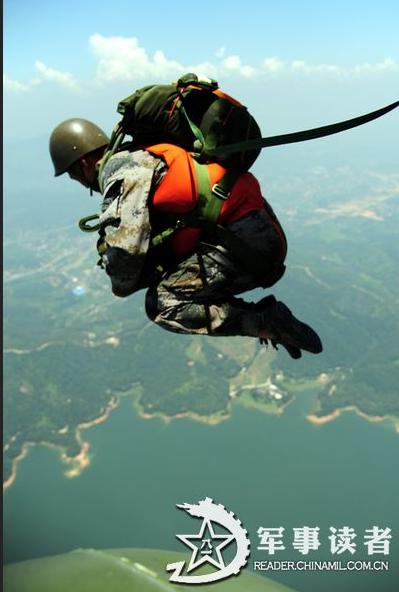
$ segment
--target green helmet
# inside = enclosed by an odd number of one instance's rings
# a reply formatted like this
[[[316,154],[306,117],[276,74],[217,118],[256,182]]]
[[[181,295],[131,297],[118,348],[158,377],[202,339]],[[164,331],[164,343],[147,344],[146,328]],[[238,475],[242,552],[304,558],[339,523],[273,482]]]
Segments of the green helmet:
[[[101,147],[105,146],[109,143],[109,139],[105,133],[96,125],[88,120],[77,118],[72,118],[63,122],[56,127],[51,134],[49,147],[52,160],[55,170],[55,176],[58,176],[66,172],[73,163],[83,156]]]

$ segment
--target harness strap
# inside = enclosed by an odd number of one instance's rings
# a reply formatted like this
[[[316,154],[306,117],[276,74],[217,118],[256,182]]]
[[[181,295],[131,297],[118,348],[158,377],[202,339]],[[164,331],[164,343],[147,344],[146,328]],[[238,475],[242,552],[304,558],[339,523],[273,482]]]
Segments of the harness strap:
[[[192,159],[197,182],[198,200],[198,204],[195,210],[195,214],[197,215],[199,223],[204,222],[209,222],[209,224],[213,224],[217,221],[220,209],[218,203],[212,203],[212,190],[207,166],[199,163],[194,159]]]
[[[224,201],[228,198],[235,183],[240,175],[240,172],[235,170],[228,170],[219,182],[211,186],[207,165],[200,164],[193,158],[194,168],[197,180],[199,199],[198,207],[196,210],[199,220],[207,225],[211,226],[217,224]]]

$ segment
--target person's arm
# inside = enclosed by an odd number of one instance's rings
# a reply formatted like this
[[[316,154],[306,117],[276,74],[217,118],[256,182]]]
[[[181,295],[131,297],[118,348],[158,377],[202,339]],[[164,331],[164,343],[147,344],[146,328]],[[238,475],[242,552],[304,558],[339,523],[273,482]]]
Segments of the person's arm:
[[[149,166],[151,161],[145,161],[148,166],[140,165],[140,153],[135,157],[137,164],[123,167],[123,179],[117,179],[108,187],[103,199],[106,205],[111,202],[100,218],[101,223],[112,221],[118,221],[117,228],[108,227],[105,242],[108,248],[103,256],[103,265],[111,280],[112,290],[115,295],[124,297],[140,289],[142,271],[150,243],[151,228],[149,216],[148,202],[155,166]],[[151,163],[156,165],[158,161],[154,159],[155,163]]]

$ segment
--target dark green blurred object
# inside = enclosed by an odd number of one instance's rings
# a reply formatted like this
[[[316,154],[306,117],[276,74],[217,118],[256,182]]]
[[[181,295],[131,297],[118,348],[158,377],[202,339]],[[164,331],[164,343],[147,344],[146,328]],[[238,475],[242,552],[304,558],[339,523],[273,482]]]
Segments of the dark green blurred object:
[[[10,564],[4,567],[4,592],[165,592],[192,591],[199,587],[190,585],[172,584],[167,579],[171,576],[165,570],[166,564],[185,559],[180,552],[146,549],[133,549],[129,548],[108,550],[80,549],[64,554]],[[205,586],[206,590],[220,592],[230,591],[234,592],[294,592],[293,590],[266,578],[254,574],[244,570],[240,575]],[[203,590],[204,586],[199,586]]]

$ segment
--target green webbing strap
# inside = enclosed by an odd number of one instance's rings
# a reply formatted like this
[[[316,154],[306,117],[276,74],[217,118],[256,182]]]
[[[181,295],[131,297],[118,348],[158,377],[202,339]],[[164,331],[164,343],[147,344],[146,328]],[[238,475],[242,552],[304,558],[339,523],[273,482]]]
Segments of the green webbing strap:
[[[197,179],[199,198],[199,207],[200,219],[209,225],[215,225],[219,218],[224,201],[228,198],[235,183],[240,175],[240,172],[236,170],[228,170],[219,182],[218,182],[211,187],[207,165],[200,164],[194,160],[193,161]]]
[[[337,123],[307,130],[264,138],[260,138],[226,145],[213,148],[211,147],[204,151],[208,157],[225,157],[234,153],[253,150],[261,148],[310,140],[341,132],[364,124],[382,116],[399,106],[399,100],[385,107],[364,115]]]
[[[218,145],[220,140],[220,136],[223,132],[219,128],[219,126],[215,125],[211,125],[209,130],[207,133],[205,143],[203,147],[203,154],[206,156],[212,152]]]
[[[151,247],[156,247],[160,245],[179,229],[183,228],[185,225],[183,221],[179,220],[177,220],[174,226],[169,227],[152,238],[150,244]]]
[[[99,230],[101,226],[99,223],[94,225],[89,225],[88,222],[99,219],[99,215],[97,214],[94,214],[84,217],[79,220],[78,225],[81,231],[86,232],[94,232]]]
[[[197,180],[198,198],[198,205],[196,211],[198,214],[199,222],[204,221],[215,224],[219,216],[220,209],[222,204],[222,200],[213,197],[211,185],[207,166],[199,163],[193,159],[194,168]]]
[[[196,142],[194,142],[194,148],[196,152],[201,152],[205,144],[205,139],[201,130],[189,117],[184,106],[184,99],[182,94],[180,100],[178,104],[178,107],[185,117],[188,124],[193,134],[196,139]]]

